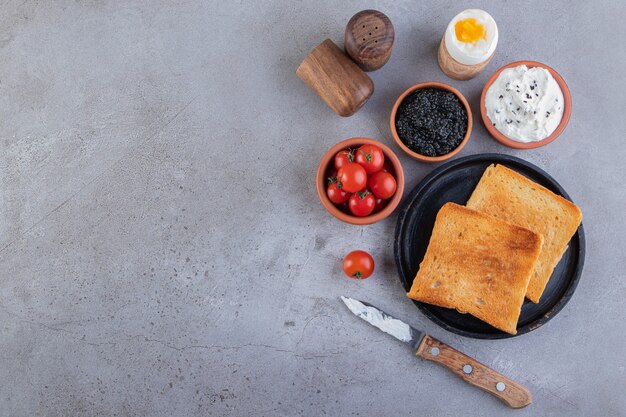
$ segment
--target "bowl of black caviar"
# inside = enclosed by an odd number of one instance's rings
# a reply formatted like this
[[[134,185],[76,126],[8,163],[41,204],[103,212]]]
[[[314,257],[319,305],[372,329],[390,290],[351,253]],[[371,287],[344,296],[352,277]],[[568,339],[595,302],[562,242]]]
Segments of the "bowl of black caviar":
[[[466,99],[458,90],[447,84],[435,82],[428,82],[415,85],[407,89],[396,101],[390,114],[390,126],[393,138],[401,149],[413,158],[420,161],[434,163],[446,160],[454,156],[464,147],[470,136],[473,124],[471,109]]]

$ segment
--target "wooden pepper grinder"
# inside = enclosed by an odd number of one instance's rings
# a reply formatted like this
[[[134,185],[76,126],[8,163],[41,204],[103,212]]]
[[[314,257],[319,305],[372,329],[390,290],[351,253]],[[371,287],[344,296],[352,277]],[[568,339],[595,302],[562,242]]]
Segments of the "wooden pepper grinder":
[[[374,71],[382,67],[390,58],[395,37],[395,31],[391,22],[387,16],[381,12],[374,10],[363,10],[354,15],[349,21],[346,27],[344,39],[344,43],[345,49],[349,56],[365,71]]]
[[[330,107],[339,115],[345,117],[350,116],[363,106],[372,94],[374,90],[373,81],[334,43],[330,39],[326,39],[311,52],[302,62],[295,72],[299,78],[303,81]]]

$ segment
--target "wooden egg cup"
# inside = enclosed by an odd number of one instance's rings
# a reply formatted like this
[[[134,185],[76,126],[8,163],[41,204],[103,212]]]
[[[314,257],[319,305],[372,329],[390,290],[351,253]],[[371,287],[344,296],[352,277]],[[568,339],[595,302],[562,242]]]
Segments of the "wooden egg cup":
[[[438,51],[438,62],[441,69],[448,77],[458,80],[468,80],[474,77],[483,70],[493,57],[493,52],[484,62],[473,65],[465,65],[460,63],[451,56],[448,51],[445,44],[445,33],[440,43]]]
[[[304,82],[337,114],[344,117],[350,116],[362,107],[373,93],[374,89],[374,82],[334,43],[330,39],[326,39],[314,49],[302,62],[295,72],[299,78]]]

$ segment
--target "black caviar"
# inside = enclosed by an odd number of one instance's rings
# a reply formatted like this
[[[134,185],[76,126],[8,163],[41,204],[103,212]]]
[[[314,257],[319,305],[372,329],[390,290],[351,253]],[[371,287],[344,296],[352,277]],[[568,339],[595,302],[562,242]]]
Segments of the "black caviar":
[[[427,156],[439,156],[447,154],[459,146],[467,131],[468,123],[468,116],[464,106],[455,94],[441,89],[434,88],[418,89],[410,94],[402,101],[397,110],[395,123],[398,136],[407,147],[415,152]]]

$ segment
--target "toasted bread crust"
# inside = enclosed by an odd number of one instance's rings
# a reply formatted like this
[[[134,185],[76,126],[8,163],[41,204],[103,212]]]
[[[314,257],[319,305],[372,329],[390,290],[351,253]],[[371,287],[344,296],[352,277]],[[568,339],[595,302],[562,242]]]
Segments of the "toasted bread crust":
[[[575,204],[516,172],[502,165],[492,165],[486,169],[481,179],[467,203],[467,207],[472,208],[495,217],[529,229],[544,236],[544,244],[530,281],[526,295],[533,302],[538,303],[554,269],[565,251],[570,240],[576,231],[582,219],[582,214],[580,210]]]
[[[511,334],[515,334],[521,308],[529,281],[542,244],[542,236],[525,228],[510,224],[479,212],[453,203],[447,203],[442,207],[437,216],[427,251],[408,295],[412,299],[469,313],[499,329]]]

